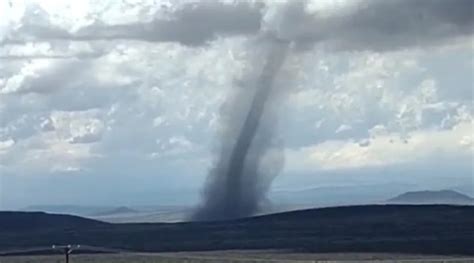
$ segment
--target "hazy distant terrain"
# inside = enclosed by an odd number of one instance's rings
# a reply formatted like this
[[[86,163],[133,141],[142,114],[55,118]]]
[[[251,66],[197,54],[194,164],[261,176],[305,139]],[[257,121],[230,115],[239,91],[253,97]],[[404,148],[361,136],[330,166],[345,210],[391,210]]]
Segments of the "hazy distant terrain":
[[[114,214],[91,216],[87,216],[90,218],[106,222],[115,223],[153,223],[164,222],[168,223],[177,222],[181,222],[185,221],[190,218],[191,210],[187,209],[177,209],[175,210],[149,211],[128,213],[118,213]]]
[[[474,206],[424,205],[372,205],[302,210],[229,221],[176,223],[134,224],[110,224],[70,216],[52,215],[41,213],[8,213],[0,212],[0,225],[7,226],[0,230],[0,250],[36,247],[49,247],[53,244],[82,244],[100,247],[108,247],[124,249],[130,251],[145,251],[150,252],[243,249],[296,249],[302,252],[389,252],[455,254],[474,254],[474,226],[473,222]],[[32,227],[27,227],[29,222],[36,222]]]
[[[28,206],[20,210],[23,210],[21,211],[40,212],[54,213],[63,214],[67,214],[85,216],[91,215],[105,211],[109,211],[115,208],[112,206],[96,206],[74,205],[49,205],[34,205]]]
[[[305,189],[291,190],[279,190],[270,192],[269,197],[273,202],[275,204],[281,204],[319,207],[330,206],[352,205],[359,204],[373,204],[382,202],[401,193],[408,191],[415,190],[417,186],[406,184],[400,184],[395,183],[391,184],[377,184],[337,186],[310,187]]]
[[[406,204],[449,204],[470,205],[474,205],[474,199],[469,196],[460,193],[452,190],[441,190],[439,191],[421,191],[407,192],[403,194],[397,196],[388,200],[389,203]]]
[[[271,192],[270,197],[272,201],[258,214],[262,215],[266,214],[304,209],[337,206],[379,204],[441,204],[474,205],[474,199],[465,194],[451,190],[432,191],[432,190],[406,192],[399,189],[410,189],[414,186],[399,184],[393,184],[392,186],[380,185],[338,186],[331,186],[294,190],[280,190]],[[110,223],[134,223],[183,222],[190,219],[194,207],[182,205],[128,206],[88,206],[66,205],[59,206],[55,205],[28,206],[24,211],[40,211],[53,213],[77,215]]]
[[[188,219],[192,210],[189,206],[164,205],[150,206],[122,206],[118,207],[112,206],[88,206],[66,205],[40,205],[36,206],[30,206],[21,210],[24,211],[39,211],[48,213],[76,215],[107,222],[116,223],[151,222],[149,223],[160,222],[180,222]]]
[[[113,209],[100,212],[99,212],[92,216],[111,216],[119,214],[133,214],[139,212],[139,211],[133,209],[125,206],[120,206],[122,207],[113,208]]]

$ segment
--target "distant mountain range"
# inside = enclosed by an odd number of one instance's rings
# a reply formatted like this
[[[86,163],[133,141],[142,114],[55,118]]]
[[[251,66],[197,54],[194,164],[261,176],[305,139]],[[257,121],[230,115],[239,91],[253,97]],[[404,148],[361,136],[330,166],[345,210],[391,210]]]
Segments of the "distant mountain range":
[[[342,186],[329,186],[313,187],[305,189],[291,190],[280,190],[269,192],[269,198],[274,205],[285,205],[299,208],[304,207],[320,207],[337,206],[380,203],[382,201],[392,197],[402,192],[415,190],[417,186],[408,184],[396,183],[385,184],[350,185]]]
[[[451,190],[440,190],[438,191],[419,191],[407,192],[390,199],[387,201],[388,203],[405,204],[451,204],[470,205],[474,205],[474,199],[467,195]]]
[[[106,211],[110,211],[116,208],[112,206],[92,206],[70,205],[32,205],[22,209],[22,211],[35,212],[44,212],[58,214],[66,214],[83,216],[87,216],[97,214]]]
[[[36,205],[24,208],[20,211],[31,212],[43,212],[55,214],[66,214],[80,216],[106,222],[117,223],[146,222],[176,222],[183,221],[190,217],[190,213],[192,212],[192,207],[183,206],[167,205],[143,206],[90,206],[68,205]]]
[[[269,193],[270,202],[263,208],[259,215],[303,209],[353,205],[378,204],[441,204],[474,205],[474,199],[469,196],[453,190],[429,191],[411,191],[416,186],[400,184],[394,184],[390,186],[380,185],[340,186],[312,188],[297,190],[282,190]],[[194,207],[184,206],[165,206],[161,205],[151,206],[88,206],[66,205],[43,205],[26,207],[23,211],[40,211],[49,213],[77,215],[106,222],[117,223],[128,223],[179,222],[186,221],[191,215]]]
[[[111,216],[115,215],[132,214],[140,212],[138,211],[125,206],[121,206],[113,209],[99,212],[93,215],[94,216]]]

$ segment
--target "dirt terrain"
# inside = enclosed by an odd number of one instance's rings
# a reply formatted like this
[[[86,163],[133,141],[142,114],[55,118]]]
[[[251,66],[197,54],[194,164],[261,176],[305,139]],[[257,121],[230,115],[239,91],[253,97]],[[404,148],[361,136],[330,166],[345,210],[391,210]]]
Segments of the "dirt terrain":
[[[296,253],[289,251],[267,250],[246,251],[239,250],[235,251],[192,252],[164,253],[148,253],[126,254],[79,255],[71,255],[70,263],[96,263],[101,262],[106,263],[110,262],[119,263],[185,263],[198,263],[241,262],[267,263],[277,262],[282,263],[299,262],[303,263],[316,262],[400,262],[474,262],[474,258],[455,256],[424,255],[408,254],[368,253]],[[15,257],[0,257],[0,263],[57,263],[64,262],[63,256],[17,256]]]

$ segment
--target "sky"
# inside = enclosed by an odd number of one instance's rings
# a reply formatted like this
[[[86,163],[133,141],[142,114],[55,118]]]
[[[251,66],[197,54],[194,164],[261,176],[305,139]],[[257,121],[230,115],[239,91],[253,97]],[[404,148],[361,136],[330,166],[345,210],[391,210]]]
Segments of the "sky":
[[[474,58],[473,47],[474,3],[467,0],[361,0],[255,1],[67,0],[0,0],[0,209],[13,209],[35,204],[176,204],[196,202],[212,163],[216,159],[223,107],[229,95],[261,60],[259,39],[266,35],[292,44],[284,65],[286,92],[278,114],[277,137],[283,147],[284,167],[272,184],[272,191],[328,186],[387,185],[410,185],[420,189],[456,188],[469,193],[473,191],[473,87]]]

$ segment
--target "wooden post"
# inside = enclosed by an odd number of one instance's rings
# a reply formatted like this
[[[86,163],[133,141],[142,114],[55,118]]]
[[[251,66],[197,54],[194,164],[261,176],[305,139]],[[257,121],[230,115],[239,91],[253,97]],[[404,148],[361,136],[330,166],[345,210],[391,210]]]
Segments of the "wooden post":
[[[52,248],[60,251],[64,253],[65,257],[65,262],[68,263],[69,263],[69,257],[73,250],[76,250],[80,248],[80,245],[64,245],[56,246],[58,245],[53,245]]]

